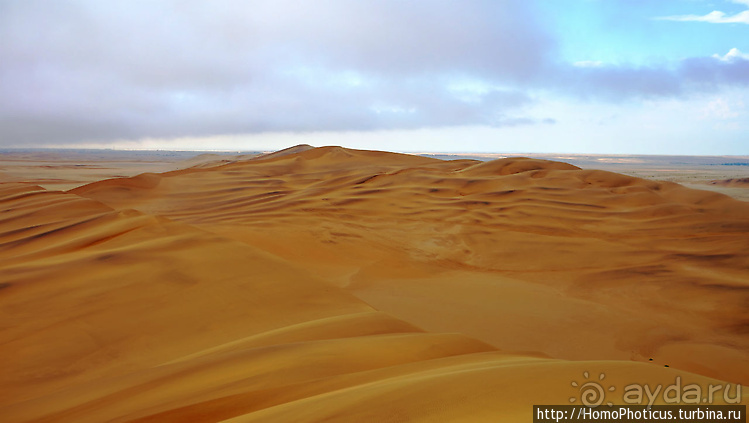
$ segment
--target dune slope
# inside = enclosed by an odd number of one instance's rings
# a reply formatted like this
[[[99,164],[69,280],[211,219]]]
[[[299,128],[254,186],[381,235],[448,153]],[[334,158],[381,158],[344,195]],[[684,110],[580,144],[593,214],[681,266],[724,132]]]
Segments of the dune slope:
[[[158,217],[131,210],[113,210],[97,202],[72,195],[16,184],[0,186],[2,217],[0,221],[0,248],[2,321],[0,358],[5,365],[0,381],[4,422],[43,417],[57,421],[102,421],[119,415],[174,402],[182,398],[214,399],[220,393],[281,387],[314,379],[414,361],[494,350],[485,344],[457,335],[430,335],[415,327],[374,310],[348,293],[326,285],[249,246]],[[374,350],[393,351],[390,355],[370,353]]]
[[[469,160],[447,161],[389,153],[326,147],[236,163],[208,171],[190,170],[162,174],[156,186],[146,188],[131,179],[103,181],[73,191],[116,207],[135,207],[145,212],[169,217],[271,252],[352,293],[373,306],[429,330],[465,333],[502,349],[579,360],[602,358],[658,362],[735,382],[749,382],[749,283],[749,205],[719,194],[597,170],[583,170],[569,164],[535,159],[512,158],[483,162]]]
[[[102,181],[64,193],[20,183],[0,184],[0,356],[5,368],[0,375],[0,413],[5,421],[436,421],[531,420],[531,404],[564,404],[580,393],[569,383],[605,372],[608,385],[620,387],[630,383],[670,384],[677,378],[702,385],[748,382],[748,220],[747,205],[722,196],[544,160],[448,161],[388,153],[302,146],[284,152],[226,164]]]

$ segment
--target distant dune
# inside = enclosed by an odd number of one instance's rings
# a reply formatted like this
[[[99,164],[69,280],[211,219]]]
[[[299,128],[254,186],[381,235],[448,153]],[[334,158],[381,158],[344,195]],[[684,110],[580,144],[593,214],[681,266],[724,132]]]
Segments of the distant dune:
[[[304,145],[266,155],[229,159],[202,156],[185,169],[98,181],[63,193],[24,183],[0,183],[0,308],[3,317],[0,332],[0,414],[4,421],[289,421],[530,421],[532,404],[566,404],[580,392],[570,385],[588,372],[618,388],[607,398],[618,404],[625,384],[673,384],[676,377],[701,385],[749,382],[749,204],[720,194],[537,158],[445,161],[421,156]]]
[[[729,179],[711,181],[711,184],[716,185],[731,187],[749,187],[749,178],[733,178]]]

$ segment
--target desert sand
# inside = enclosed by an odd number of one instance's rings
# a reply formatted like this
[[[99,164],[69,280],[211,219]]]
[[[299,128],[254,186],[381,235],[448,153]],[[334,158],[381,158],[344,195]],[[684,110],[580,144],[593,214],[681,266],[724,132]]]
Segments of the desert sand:
[[[749,384],[749,203],[717,193],[539,158],[512,157],[487,161],[438,159],[420,156],[330,147],[299,146],[269,155],[166,160],[115,179],[59,178],[58,189],[22,175],[0,184],[0,346],[0,415],[8,422],[193,421],[271,422],[532,421],[532,404],[567,404],[580,393],[570,382],[605,373],[609,401],[622,404],[622,390],[628,384],[669,385],[679,378],[684,385]]]
[[[605,170],[646,179],[678,183],[691,188],[718,192],[745,201],[749,200],[749,156],[691,156],[657,155],[616,155],[592,154],[514,153],[510,154],[486,153],[482,154],[470,153],[453,154],[421,153],[426,156],[447,159],[476,159],[484,161],[502,158],[525,157],[567,162],[585,169]]]
[[[161,172],[192,167],[208,167],[221,165],[258,156],[260,153],[233,154],[223,153],[203,153],[171,151],[86,150],[14,149],[16,150],[0,150],[0,182],[12,182],[33,183],[49,190],[68,190],[89,183],[112,178],[135,176],[145,172]]]

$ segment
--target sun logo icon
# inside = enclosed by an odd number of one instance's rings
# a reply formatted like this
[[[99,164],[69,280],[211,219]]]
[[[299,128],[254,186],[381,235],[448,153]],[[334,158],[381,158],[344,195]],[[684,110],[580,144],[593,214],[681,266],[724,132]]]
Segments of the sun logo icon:
[[[605,402],[606,391],[599,381],[603,381],[605,377],[605,373],[600,373],[597,381],[589,381],[582,383],[582,386],[575,381],[571,382],[572,387],[579,388],[581,402],[583,405],[591,407],[597,407]],[[586,371],[582,374],[587,381],[590,377],[590,372]],[[577,397],[570,397],[569,399],[570,403],[574,403],[577,399]],[[610,386],[607,390],[611,392],[615,390],[615,386]],[[607,406],[612,406],[613,402],[607,402]]]

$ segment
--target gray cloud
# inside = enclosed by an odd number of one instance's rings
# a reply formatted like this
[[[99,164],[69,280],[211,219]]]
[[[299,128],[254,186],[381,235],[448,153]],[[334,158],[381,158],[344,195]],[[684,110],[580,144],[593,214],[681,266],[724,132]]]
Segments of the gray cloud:
[[[554,123],[553,119],[539,120],[524,117],[523,108],[534,103],[532,92],[537,88],[581,96],[616,98],[680,95],[690,90],[725,84],[747,84],[747,61],[740,57],[730,61],[713,58],[684,60],[677,68],[579,67],[555,63],[556,48],[553,36],[545,31],[531,2],[521,0],[433,1],[429,2],[321,0],[317,1],[271,0],[161,1],[157,2],[0,0],[0,145],[51,144],[128,138],[193,136],[272,131],[366,130],[464,125],[514,126]]]
[[[577,66],[559,66],[556,77],[551,84],[551,88],[561,90],[573,96],[608,100],[639,99],[647,99],[682,96],[732,86],[742,86],[749,85],[749,61],[741,53],[734,49],[737,53],[733,56],[686,58],[672,65],[643,66],[637,67],[622,65],[609,65],[601,64]]]
[[[444,81],[456,72],[513,85],[531,79],[545,60],[552,40],[534,25],[534,13],[525,2],[517,0],[466,2],[451,1],[409,2],[390,0],[374,2],[325,1],[215,1],[113,2],[79,1],[50,2],[33,0],[0,2],[0,109],[0,143],[49,143],[154,136],[203,135],[240,132],[399,128],[491,122],[492,115],[527,102],[521,92],[498,91],[480,96],[474,101],[463,101],[445,88]]]

